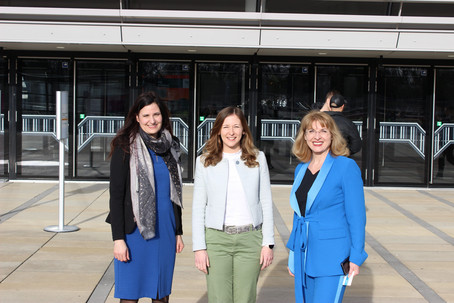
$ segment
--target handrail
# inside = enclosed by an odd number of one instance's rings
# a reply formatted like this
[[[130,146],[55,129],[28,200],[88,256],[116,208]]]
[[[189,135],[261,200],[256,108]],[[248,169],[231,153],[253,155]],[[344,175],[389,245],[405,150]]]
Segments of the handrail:
[[[197,154],[200,154],[203,149],[205,146],[206,141],[209,139],[211,130],[213,126],[215,119],[216,118],[206,118],[202,123],[197,126]]]
[[[443,123],[439,128],[435,130],[434,135],[434,160],[438,157],[447,149],[449,145],[454,144],[454,123]]]
[[[380,122],[380,127],[379,134],[380,142],[404,143],[408,143],[424,160],[425,157],[425,138],[426,132],[418,123],[414,122]]]
[[[379,142],[400,143],[408,144],[423,158],[425,158],[425,142],[426,132],[418,123],[412,122],[380,122],[379,137]],[[77,149],[79,152],[84,148],[96,137],[113,137],[124,122],[124,117],[104,116],[87,116],[77,125],[78,139],[78,144]],[[293,143],[299,129],[300,121],[294,120],[263,119],[260,140],[280,140],[289,141]],[[55,115],[32,115],[26,114],[22,116],[22,132],[31,135],[47,134],[52,136],[56,141],[55,128]],[[434,132],[434,158],[438,157],[450,144],[454,144],[454,123],[445,123]],[[180,140],[180,145],[183,152],[187,154],[189,149],[189,127],[180,117],[175,117],[171,119],[173,132]],[[210,132],[214,124],[215,118],[207,118],[201,124],[197,126],[197,153],[201,152],[210,136]],[[362,133],[362,121],[353,121],[361,136]],[[2,114],[2,123],[1,127],[4,127],[4,118]]]

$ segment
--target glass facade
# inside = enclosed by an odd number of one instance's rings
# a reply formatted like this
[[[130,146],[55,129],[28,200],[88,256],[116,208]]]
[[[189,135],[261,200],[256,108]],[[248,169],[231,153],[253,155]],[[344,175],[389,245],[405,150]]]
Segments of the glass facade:
[[[313,104],[313,69],[308,65],[272,64],[260,64],[259,81],[259,125],[260,141],[259,148],[265,153],[267,160],[272,180],[278,182],[288,182],[293,180],[293,173],[298,161],[291,153],[291,149],[295,138],[299,128],[300,121],[306,112],[312,108]]]
[[[209,138],[211,129],[218,112],[224,108],[230,106],[236,106],[241,108],[246,116],[249,117],[248,105],[247,74],[247,64],[239,63],[197,63],[197,93],[196,100],[197,104],[196,125],[196,154],[200,155],[206,142]]]
[[[126,60],[122,61],[88,61],[82,60],[76,62],[76,93],[75,116],[76,142],[75,147],[76,153],[76,176],[90,178],[105,178],[109,176],[110,170],[109,166],[110,142],[118,130],[123,125],[125,113],[129,110],[128,72],[129,68]]]
[[[124,8],[135,9],[165,10],[175,10],[210,11],[239,11],[237,12],[245,11],[245,3],[250,0],[246,0],[217,1],[215,2],[208,0],[198,0],[194,1],[178,0],[156,1],[140,0],[128,0],[124,2]],[[254,3],[255,6],[255,0]]]
[[[183,171],[183,178],[191,178],[193,174],[190,174],[191,165],[189,160],[192,153],[191,147],[189,143],[193,133],[191,129],[191,103],[190,80],[191,64],[187,62],[183,63],[179,62],[153,62],[141,61],[139,64],[139,75],[141,91],[153,91],[157,93],[160,99],[165,101],[171,114],[172,130],[174,135],[180,140],[181,154],[181,159]]]
[[[428,68],[422,67],[384,67],[379,69],[377,105],[377,125],[379,134],[376,138],[378,156],[375,163],[375,182],[379,184],[392,184],[398,182],[418,185],[425,184],[427,175],[426,166],[426,159],[428,143],[428,121],[430,110],[431,79]]]
[[[363,142],[363,149],[367,140],[367,102],[369,78],[368,67],[364,66],[334,65],[317,65],[316,87],[317,103],[323,103],[327,92],[333,90],[340,92],[345,98],[347,102],[342,113],[356,125]],[[364,172],[365,164],[363,162],[363,150],[351,156]]]
[[[56,91],[69,91],[69,102],[72,96],[71,83],[72,66],[70,60],[60,59],[18,59],[18,67],[17,76],[19,80],[17,86],[18,91],[17,98],[16,160],[17,172],[18,177],[46,177],[54,178],[58,176],[59,158],[59,146],[56,136],[55,118],[56,112]],[[68,154],[70,146],[67,141],[65,156],[65,175],[68,174],[69,161]]]
[[[93,1],[87,0],[71,1],[49,0],[1,0],[0,5],[6,6],[29,7],[49,7],[72,8],[88,8],[111,9],[120,9],[120,0],[101,0]]]
[[[433,124],[434,131],[433,136],[433,151],[432,155],[433,179],[433,184],[454,184],[454,98],[453,94],[454,90],[454,68],[441,68],[436,70],[435,110]]]
[[[236,61],[208,62],[187,59],[182,61],[140,59],[136,61],[123,59],[10,58],[17,67],[17,77],[9,68],[9,59],[1,59],[1,120],[0,173],[7,178],[43,178],[56,179],[58,175],[58,143],[55,132],[55,100],[57,91],[69,91],[69,137],[65,144],[65,173],[67,178],[85,180],[89,179],[108,180],[110,141],[124,122],[124,118],[138,93],[154,90],[170,109],[174,135],[179,138],[182,150],[183,176],[186,181],[192,181],[195,159],[202,151],[217,113],[226,106],[237,106],[243,109],[247,117],[257,145],[266,155],[273,183],[291,183],[297,159],[291,155],[291,149],[302,117],[310,110],[321,106],[328,90],[338,90],[348,101],[344,113],[357,127],[363,141],[362,151],[352,157],[361,168],[366,185],[379,185],[454,186],[454,112],[452,99],[454,67],[406,66],[310,62],[306,63],[270,63],[260,60],[256,63]],[[12,107],[17,114],[17,123],[9,124],[7,111]],[[7,136],[10,125],[16,128],[12,138]],[[9,78],[18,78],[17,85],[10,85]],[[372,171],[371,179],[366,179],[368,168]],[[372,83],[371,74],[376,76]],[[371,131],[369,125],[376,125]],[[10,158],[14,163],[8,166]]]
[[[8,96],[7,91],[8,87],[7,82],[7,76],[8,72],[7,65],[7,60],[3,58],[0,58],[0,176],[5,176],[8,171],[8,154],[7,150],[8,144],[8,137],[6,134],[8,119],[7,121],[8,113]]]

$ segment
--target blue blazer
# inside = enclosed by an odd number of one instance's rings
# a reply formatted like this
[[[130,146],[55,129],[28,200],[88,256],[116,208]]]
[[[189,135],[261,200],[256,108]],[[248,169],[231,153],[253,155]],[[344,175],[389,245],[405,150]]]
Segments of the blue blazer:
[[[346,257],[350,257],[350,261],[361,266],[368,256],[364,249],[365,243],[365,234],[366,216],[363,183],[360,170],[354,160],[342,156],[334,157],[329,152],[317,177],[308,193],[305,218],[301,216],[295,193],[300,184],[310,163],[300,163],[296,168],[294,181],[290,196],[290,204],[294,212],[293,228],[287,246],[290,250],[289,261],[289,268],[295,275],[295,287],[297,302],[302,302],[301,286],[305,284],[305,274],[314,277],[338,275],[342,275],[341,263]]]

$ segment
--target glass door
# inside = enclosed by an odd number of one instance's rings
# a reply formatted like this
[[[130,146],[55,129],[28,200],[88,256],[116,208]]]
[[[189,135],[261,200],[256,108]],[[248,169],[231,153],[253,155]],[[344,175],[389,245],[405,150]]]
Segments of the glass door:
[[[189,178],[191,169],[189,160],[192,155],[192,151],[189,138],[192,136],[191,127],[191,114],[190,79],[190,73],[191,67],[190,63],[180,62],[155,62],[141,61],[139,65],[140,85],[142,92],[148,91],[152,91],[156,92],[160,99],[166,102],[170,112],[173,134],[180,140],[181,154],[181,159],[183,171],[183,179]]]
[[[376,157],[374,167],[374,184],[405,184],[422,185],[427,183],[426,157],[428,144],[427,127],[428,116],[431,111],[431,82],[429,75],[429,69],[424,67],[390,67],[379,68],[377,80],[377,120],[378,136],[376,136]]]
[[[454,99],[453,95],[454,89],[454,68],[441,68],[435,70],[435,109],[433,143],[432,164],[432,184],[440,184],[444,185],[449,184],[454,185]]]
[[[270,177],[273,182],[284,182],[293,180],[293,174],[298,161],[290,152],[299,129],[300,122],[305,113],[314,107],[313,90],[313,73],[308,65],[270,64],[261,64],[259,67],[259,86],[258,119],[260,122],[258,126],[260,137],[259,142],[259,148],[265,153],[270,171]]]
[[[72,101],[71,78],[71,67],[70,60],[60,59],[18,59],[17,130],[17,156],[17,177],[26,177],[53,178],[58,177],[59,159],[59,148],[56,136],[55,122],[56,96],[56,91],[69,91],[69,108],[71,108]],[[65,175],[67,175],[69,163],[67,157],[70,145],[66,144],[67,149],[65,155]]]
[[[342,114],[354,123],[362,140],[362,150],[351,156],[362,170],[364,173],[365,165],[363,158],[363,154],[365,143],[367,139],[367,124],[366,126],[367,116],[368,76],[368,66],[333,65],[316,66],[316,99],[318,104],[324,104],[327,92],[335,90],[345,97],[347,102],[344,107]]]
[[[76,61],[76,109],[75,113],[76,131],[76,176],[88,178],[108,178],[110,173],[110,160],[108,156],[110,152],[110,142],[118,130],[124,123],[124,118],[129,109],[128,70],[128,61],[82,61]]]
[[[241,108],[247,118],[249,114],[248,107],[247,69],[248,70],[247,64],[243,63],[197,63],[197,103],[196,126],[195,154],[199,156],[202,152],[206,141],[210,137],[210,132],[218,112],[224,108],[230,106],[236,106]]]
[[[5,134],[6,127],[8,122],[7,115],[9,106],[8,105],[7,90],[8,86],[7,81],[8,77],[7,75],[8,71],[7,66],[7,62],[4,58],[0,58],[0,176],[6,176],[8,173],[8,154],[7,150],[8,142],[8,138]]]

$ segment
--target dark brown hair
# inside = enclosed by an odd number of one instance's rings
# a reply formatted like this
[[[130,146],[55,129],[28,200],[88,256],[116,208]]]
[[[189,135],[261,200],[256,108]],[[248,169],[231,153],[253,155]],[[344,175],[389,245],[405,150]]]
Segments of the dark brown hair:
[[[125,120],[123,127],[119,130],[114,138],[111,142],[111,151],[110,155],[112,155],[114,148],[117,146],[121,147],[126,153],[130,152],[131,137],[135,137],[139,130],[140,126],[136,119],[136,117],[142,109],[146,106],[156,103],[160,110],[162,117],[162,129],[167,129],[172,134],[170,119],[170,114],[166,104],[157,97],[154,92],[146,92],[139,95],[130,109]]]

